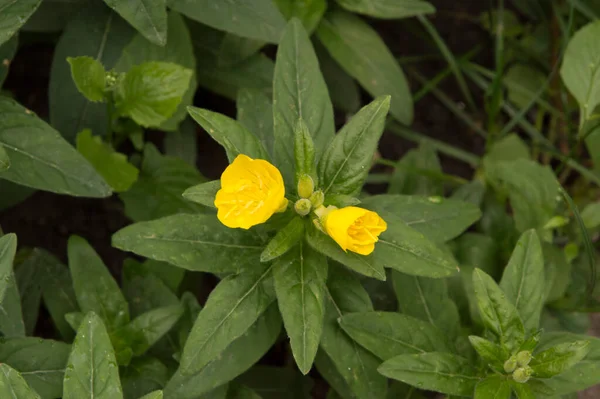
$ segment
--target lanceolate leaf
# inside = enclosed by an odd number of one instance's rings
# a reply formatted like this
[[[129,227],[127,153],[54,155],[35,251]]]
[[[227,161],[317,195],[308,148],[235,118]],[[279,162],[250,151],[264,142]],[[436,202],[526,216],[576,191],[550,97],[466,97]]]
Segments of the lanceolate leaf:
[[[120,249],[132,252],[153,259],[167,262],[179,267],[191,270],[217,273],[226,272],[237,272],[247,267],[255,269],[259,262],[259,258],[264,246],[262,241],[255,232],[227,228],[221,224],[214,215],[201,215],[179,214],[152,221],[137,223],[122,229],[113,236],[113,245]]]
[[[426,390],[430,390],[445,393],[450,395],[469,396],[473,394],[474,389],[480,378],[468,360],[459,356],[448,353],[432,352],[414,355],[402,355],[392,358],[384,363],[378,368],[379,372],[386,376]]]
[[[106,4],[118,13],[150,41],[163,47],[167,41],[167,19],[166,0],[130,0],[126,1],[112,0],[105,0]]]
[[[214,204],[215,198],[217,193],[221,187],[221,180],[215,180],[213,181],[207,182],[190,187],[183,192],[183,197],[188,200],[211,208],[216,209]]]
[[[278,260],[273,267],[273,274],[278,303],[290,341],[292,352],[300,370],[305,374],[309,372],[317,352],[322,332],[325,307],[324,307],[327,273],[327,258],[313,249],[306,243],[301,241],[296,247]]]
[[[0,358],[3,362],[19,371],[29,386],[39,394],[42,399],[52,399],[62,397],[63,382],[63,378],[70,350],[70,345],[55,341],[36,338],[32,337],[27,338],[18,338],[6,339],[0,343]]]
[[[261,266],[257,263],[253,269],[244,271],[238,275],[227,277],[212,291],[204,307],[200,313],[188,338],[181,359],[181,371],[185,374],[197,373],[211,361],[222,353],[230,343],[244,334],[261,315],[275,298],[274,293],[269,285],[271,266]]]
[[[86,315],[79,328],[68,360],[63,386],[63,399],[122,399],[123,395],[113,348],[105,327],[100,318],[92,312]]]
[[[7,364],[0,364],[0,396],[8,398],[27,399],[38,399],[41,397],[30,388],[19,372],[12,368]]]
[[[273,157],[273,145],[274,141],[273,124],[273,114],[271,98],[259,90],[253,89],[240,89],[238,93],[236,101],[237,109],[237,120],[251,132],[257,136],[270,156]]]
[[[317,36],[329,51],[333,58],[373,96],[391,95],[392,101],[390,111],[391,115],[404,124],[408,125],[412,122],[413,116],[412,97],[405,76],[397,62],[376,31],[358,17],[342,10],[337,9],[327,13],[317,30]]]
[[[418,196],[398,195],[387,194],[368,197],[361,202],[361,206],[379,213],[385,221],[389,217],[399,217],[409,226],[418,231],[434,242],[445,242],[458,236],[481,217],[481,212],[478,207],[467,202],[443,198],[431,198]]]
[[[17,238],[15,234],[11,233],[0,237],[0,304],[1,304],[8,286],[6,279],[12,274],[13,268],[13,263],[17,246]]]
[[[529,230],[522,235],[515,247],[515,249],[504,272],[500,285],[507,297],[515,306],[519,313],[524,325],[526,331],[537,330],[544,303],[546,287],[545,288],[544,266],[544,262],[541,245],[535,230]]]
[[[18,337],[25,336],[25,327],[23,319],[19,292],[15,276],[12,271],[0,281],[0,285],[5,285],[5,290],[4,297],[0,302],[0,331],[4,337]]]
[[[259,139],[253,134],[247,130],[238,122],[224,115],[204,109],[193,107],[188,107],[188,111],[191,117],[207,131],[214,140],[224,147],[227,153],[229,161],[232,162],[239,154],[243,154],[253,158],[264,159],[268,160],[269,158]]]
[[[278,43],[286,22],[272,0],[257,0],[250,2],[243,0],[235,0],[222,3],[216,3],[211,0],[173,0],[169,2],[169,7],[181,13],[190,18],[217,29],[233,33],[240,36],[266,41],[272,43]]]
[[[336,375],[341,375],[344,383],[357,399],[383,399],[386,393],[387,385],[385,379],[377,373],[376,367],[381,363],[376,357],[353,341],[340,327],[337,320],[346,313],[372,311],[372,305],[367,293],[352,273],[339,267],[335,267],[330,270],[328,289],[326,295],[326,312],[321,343],[321,347],[336,369]]]
[[[274,147],[275,159],[279,168],[282,172],[285,181],[289,184],[294,181],[294,146],[289,144],[294,142],[294,129],[299,119],[303,119],[314,140],[317,161],[334,135],[335,131],[333,117],[333,111],[326,85],[319,69],[318,61],[309,38],[300,21],[293,18],[288,25],[278,48],[273,85],[273,111],[275,142]]]
[[[231,343],[221,355],[211,361],[199,373],[184,374],[180,368],[175,374],[164,389],[164,399],[196,399],[201,395],[210,391],[233,379],[247,370],[260,359],[275,342],[281,330],[281,320],[277,307],[273,303],[262,316],[240,337]]]
[[[318,25],[326,10],[327,6],[327,0],[303,0],[299,1],[295,0],[274,0],[283,15],[287,20],[294,18],[298,18],[302,23],[308,33],[312,33]]]
[[[363,313],[352,313],[342,316],[339,321],[340,325],[350,337],[384,361],[398,355],[431,352],[451,352],[450,346],[445,335],[433,325],[410,316],[391,312],[365,312]]]
[[[524,327],[515,307],[507,299],[505,295],[490,276],[481,270],[476,268],[473,273],[473,283],[479,309],[484,325],[499,338],[501,344],[505,346],[511,351],[517,348],[524,342]]]
[[[22,185],[62,194],[91,197],[105,197],[111,194],[110,188],[90,164],[53,129],[30,111],[24,108],[11,99],[4,97],[0,97],[0,112],[3,116],[0,122],[0,145],[6,152],[10,158],[11,166],[8,170],[0,173],[0,177]]]
[[[73,141],[77,133],[86,128],[90,128],[95,135],[105,136],[109,129],[109,121],[106,104],[92,103],[79,93],[75,84],[72,79],[67,57],[87,56],[92,57],[100,62],[106,70],[113,69],[123,50],[135,32],[124,20],[99,1],[88,2],[78,14],[68,23],[55,49],[51,70],[49,90],[49,108],[51,125],[61,133],[68,141]]]
[[[397,19],[410,17],[414,16],[434,13],[436,8],[425,0],[337,0],[338,4],[350,11],[378,18],[389,19]]]
[[[9,39],[10,39],[37,9],[41,2],[41,0],[20,0],[3,2],[0,6],[0,46]]]
[[[120,289],[108,270],[96,252],[82,237],[72,236],[68,243],[68,255],[73,285],[79,306],[83,312],[97,312],[98,317],[102,319],[109,331],[123,325],[129,321],[128,305],[123,296]]]
[[[358,194],[369,171],[374,154],[385,125],[385,121],[390,103],[390,96],[378,98],[368,105],[362,108],[335,137],[319,162],[319,178],[325,194],[342,194],[354,196]]]
[[[586,357],[590,350],[590,342],[585,340],[571,342],[558,344],[535,355],[530,365],[534,371],[534,375],[540,378],[549,378],[559,374],[575,365],[580,361]]]
[[[492,375],[478,383],[475,389],[474,397],[477,399],[509,399],[511,395],[511,388],[510,381],[507,377],[498,375]]]

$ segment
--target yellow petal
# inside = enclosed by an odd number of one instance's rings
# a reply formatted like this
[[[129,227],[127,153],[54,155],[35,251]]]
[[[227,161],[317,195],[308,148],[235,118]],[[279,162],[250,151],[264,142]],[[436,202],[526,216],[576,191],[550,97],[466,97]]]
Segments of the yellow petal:
[[[376,243],[380,234],[387,229],[387,224],[377,213],[357,207],[348,207],[334,210],[325,216],[325,229],[328,235],[334,239],[343,250],[349,250],[363,255],[367,255],[373,252]]]

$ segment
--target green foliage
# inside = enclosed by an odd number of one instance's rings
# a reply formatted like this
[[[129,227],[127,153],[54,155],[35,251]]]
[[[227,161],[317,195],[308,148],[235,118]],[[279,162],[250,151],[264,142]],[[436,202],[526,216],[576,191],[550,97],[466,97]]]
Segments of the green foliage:
[[[591,326],[588,314],[599,311],[596,240],[600,231],[598,89],[598,6],[581,2],[513,2],[519,14],[502,2],[485,14],[445,13],[429,19],[436,9],[426,0],[113,0],[97,1],[9,0],[0,5],[0,182],[0,336],[0,398],[231,399],[308,398],[325,390],[329,399],[425,398],[430,393],[479,399],[570,398],[600,382],[600,339],[580,334]],[[463,55],[453,54],[442,19],[480,23],[487,41]],[[269,162],[283,175],[286,207],[272,200],[277,173],[249,169],[229,181],[218,180],[225,166],[241,154]],[[226,227],[227,217],[252,218],[266,204],[275,209],[267,221],[246,229]],[[398,31],[416,41],[410,57],[392,40]],[[466,108],[443,81],[454,76]],[[218,190],[228,191],[229,203],[214,205]],[[493,71],[476,63],[494,56]],[[54,194],[104,200],[55,199]],[[49,76],[48,104],[43,83]],[[46,218],[47,207],[59,216]],[[434,77],[422,76],[441,66]],[[416,143],[413,147],[390,133]]]

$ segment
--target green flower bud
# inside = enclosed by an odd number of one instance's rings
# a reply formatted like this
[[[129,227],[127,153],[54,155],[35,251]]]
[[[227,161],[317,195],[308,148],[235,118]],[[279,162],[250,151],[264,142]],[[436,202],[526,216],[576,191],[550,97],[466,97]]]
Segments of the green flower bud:
[[[310,213],[312,206],[311,202],[307,199],[304,198],[299,200],[294,204],[294,208],[296,212],[297,213],[302,216],[308,215]]]
[[[310,197],[310,200],[314,208],[317,208],[323,205],[324,200],[324,196],[323,191],[319,190],[314,192],[313,193]]]
[[[297,188],[298,192],[298,195],[302,198],[309,198],[313,193],[314,188],[314,184],[313,180],[309,175],[305,174],[303,174],[299,179]]]
[[[513,380],[519,383],[526,383],[530,378],[533,372],[533,371],[530,367],[526,366],[525,367],[517,368],[512,374]]]
[[[530,362],[532,358],[532,355],[530,351],[519,351],[521,352],[517,353],[516,358],[518,366],[522,367],[527,366]]]
[[[503,366],[506,373],[510,373],[514,371],[516,369],[517,365],[517,361],[514,355],[507,360],[506,361]]]

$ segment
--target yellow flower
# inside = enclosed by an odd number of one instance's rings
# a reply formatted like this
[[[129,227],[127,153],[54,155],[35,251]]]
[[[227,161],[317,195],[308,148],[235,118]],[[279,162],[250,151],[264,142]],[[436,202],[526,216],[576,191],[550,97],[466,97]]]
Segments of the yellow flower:
[[[255,160],[240,153],[221,175],[221,188],[217,193],[214,203],[218,210],[217,218],[227,227],[248,229],[251,227],[265,222],[276,212],[285,210],[288,201],[285,197],[285,191],[283,179],[279,170],[267,161],[259,159]]]
[[[327,234],[336,241],[344,251],[349,250],[363,255],[367,255],[373,252],[375,244],[378,240],[379,235],[388,228],[385,221],[375,212],[356,207],[346,207],[339,209],[335,209],[331,211],[325,216],[324,225]]]

